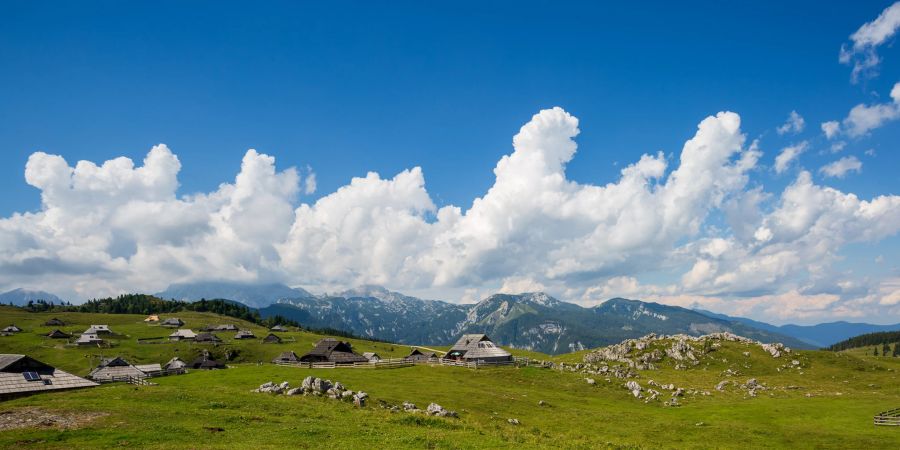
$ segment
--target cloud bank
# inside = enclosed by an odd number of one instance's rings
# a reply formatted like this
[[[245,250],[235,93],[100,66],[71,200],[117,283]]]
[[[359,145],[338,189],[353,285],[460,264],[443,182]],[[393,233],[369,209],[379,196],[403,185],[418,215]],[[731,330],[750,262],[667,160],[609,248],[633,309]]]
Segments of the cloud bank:
[[[867,200],[816,184],[805,170],[778,196],[750,182],[762,154],[755,143],[747,146],[739,115],[725,111],[703,119],[672,165],[664,153],[647,154],[621,170],[618,180],[602,185],[576,183],[566,177],[566,166],[575,158],[579,121],[559,107],[538,112],[513,138],[513,151],[496,162],[494,185],[467,208],[452,205],[438,208],[427,191],[423,172],[418,166],[386,178],[372,171],[310,204],[300,200],[316,188],[313,171],[277,170],[274,158],[249,149],[234,180],[209,193],[178,196],[179,159],[163,144],[152,148],[140,167],[124,157],[100,165],[80,160],[73,168],[60,156],[34,152],[25,167],[26,181],[41,191],[41,210],[0,219],[0,286],[29,286],[74,292],[84,298],[133,291],[155,292],[171,283],[204,280],[278,281],[312,288],[373,283],[403,289],[479,292],[545,289],[565,299],[590,304],[622,294],[678,304],[699,305],[735,312],[745,309],[763,315],[792,310],[799,317],[829,317],[838,314],[868,314],[896,306],[890,285],[877,280],[851,286],[831,267],[847,243],[879,241],[900,231],[900,196],[882,196]],[[647,283],[640,280],[654,271],[673,274],[671,283]]]

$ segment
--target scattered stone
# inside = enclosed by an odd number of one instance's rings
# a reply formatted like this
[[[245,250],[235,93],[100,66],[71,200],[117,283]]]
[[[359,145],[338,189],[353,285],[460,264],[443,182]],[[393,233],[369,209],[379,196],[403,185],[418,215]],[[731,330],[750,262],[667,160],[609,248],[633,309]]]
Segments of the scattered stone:
[[[595,380],[592,378],[585,378],[585,380],[589,385],[593,385],[595,384]]]
[[[705,425],[705,423],[703,422],[698,422],[694,424],[696,425],[694,426],[700,427]]]
[[[542,406],[542,407],[546,406],[550,406],[544,400],[540,400],[538,403],[538,406]]]
[[[723,380],[716,385],[715,389],[718,391],[724,391],[729,381],[725,380]]]
[[[457,417],[457,413],[454,411],[450,411],[445,409],[439,405],[435,403],[430,403],[426,409],[427,414],[434,416],[443,417]]]
[[[512,425],[518,425],[520,424],[519,420],[514,418],[510,418],[509,420],[508,418],[508,423]]]

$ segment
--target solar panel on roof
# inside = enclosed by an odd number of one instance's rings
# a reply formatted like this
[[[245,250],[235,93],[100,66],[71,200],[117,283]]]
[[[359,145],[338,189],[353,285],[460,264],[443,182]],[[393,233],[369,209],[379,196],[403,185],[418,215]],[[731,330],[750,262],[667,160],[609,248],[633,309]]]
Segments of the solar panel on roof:
[[[28,372],[23,372],[23,377],[24,377],[26,381],[38,381],[41,379],[39,374],[36,372],[30,371],[26,371]]]

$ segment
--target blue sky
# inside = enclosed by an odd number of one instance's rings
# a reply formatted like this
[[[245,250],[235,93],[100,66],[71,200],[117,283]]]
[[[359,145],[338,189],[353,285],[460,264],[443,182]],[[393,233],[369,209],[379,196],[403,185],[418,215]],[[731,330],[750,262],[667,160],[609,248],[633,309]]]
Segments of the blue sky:
[[[23,173],[30,156],[37,151],[63,156],[71,167],[80,159],[100,163],[124,155],[139,165],[151,147],[164,142],[179,161],[177,196],[213,193],[223,183],[233,183],[249,147],[273,157],[278,171],[294,166],[301,181],[314,171],[317,190],[287,195],[292,208],[325,197],[372,170],[386,180],[406,169],[421,167],[432,208],[425,212],[429,223],[441,206],[457,205],[464,213],[495,184],[494,166],[513,150],[510,138],[540,110],[558,106],[579,119],[578,151],[564,172],[569,181],[600,186],[619,181],[621,168],[664,151],[668,174],[677,167],[682,147],[705,117],[727,110],[740,114],[746,148],[756,138],[762,154],[743,190],[758,188],[772,195],[765,207],[774,209],[783,190],[806,168],[817,186],[828,187],[866,199],[900,193],[899,123],[888,121],[858,136],[827,139],[819,127],[822,122],[844,119],[856,104],[891,104],[890,91],[900,77],[900,58],[890,38],[876,49],[881,64],[853,84],[850,65],[838,62],[840,49],[863,24],[873,21],[891,2],[847,2],[822,8],[820,2],[731,4],[654,2],[639,8],[594,3],[512,2],[443,4],[417,2],[388,4],[271,2],[254,4],[159,2],[8,2],[0,6],[0,144],[0,217],[42,210],[40,189],[26,183]],[[640,266],[622,272],[595,266],[576,278],[592,280],[574,292],[567,281],[518,271],[493,274],[489,258],[470,267],[485,275],[446,282],[378,273],[297,275],[305,266],[261,275],[241,263],[242,270],[295,284],[327,287],[373,281],[397,289],[468,301],[514,280],[524,280],[571,301],[593,302],[583,292],[617,277],[633,277],[643,284],[675,284],[692,265],[682,260],[658,267]],[[841,256],[829,268],[869,287],[866,295],[845,293],[808,319],[842,317],[837,306],[883,291],[898,275],[898,237],[889,230],[870,240],[837,244],[828,253]],[[77,297],[129,289],[112,282],[90,284],[83,279],[117,269],[84,269],[57,289]],[[673,250],[700,239],[732,235],[719,208],[711,208],[702,230],[678,236],[669,243]],[[838,177],[825,177],[819,168],[844,157],[856,157],[863,169]],[[783,148],[806,141],[806,150],[780,174],[771,169]],[[895,303],[856,307],[864,316],[900,319]],[[794,274],[781,292],[833,292],[803,284],[808,275]],[[29,272],[24,278],[0,279],[0,288],[43,284],[40,274]],[[801,132],[776,133],[794,110],[807,124]],[[697,292],[690,295],[745,299],[750,290]],[[64,253],[34,244],[60,259]],[[98,234],[117,234],[104,224]],[[830,151],[835,142],[845,143],[839,152]],[[730,312],[730,303],[710,305]],[[747,307],[746,312],[766,316],[763,311]]]

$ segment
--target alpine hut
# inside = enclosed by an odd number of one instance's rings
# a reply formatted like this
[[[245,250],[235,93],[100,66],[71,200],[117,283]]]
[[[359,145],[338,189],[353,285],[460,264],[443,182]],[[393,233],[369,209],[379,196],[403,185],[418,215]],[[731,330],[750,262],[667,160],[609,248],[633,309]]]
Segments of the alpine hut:
[[[194,341],[200,343],[217,343],[222,342],[221,339],[214,334],[210,333],[200,333],[195,336]]]
[[[464,334],[451,348],[445,357],[447,359],[470,361],[495,362],[501,362],[512,361],[512,355],[494,344],[486,334]]]
[[[240,330],[234,335],[234,339],[254,339],[257,337],[249,330]]]
[[[291,351],[283,352],[278,356],[272,362],[276,364],[287,364],[300,362],[300,358],[296,354],[295,352]]]
[[[13,324],[10,325],[0,330],[0,332],[9,334],[21,332],[22,331],[20,328]]]
[[[227,367],[224,364],[215,360],[211,358],[208,352],[204,352],[202,355],[197,358],[191,363],[191,367],[195,369],[211,370],[216,369],[223,369]]]
[[[206,327],[205,331],[238,331],[237,325],[231,324],[222,324],[220,325],[211,325]]]
[[[187,367],[187,363],[182,360],[176,356],[167,362],[163,367],[164,370],[169,371],[174,371],[183,370]]]
[[[263,343],[272,344],[277,344],[282,342],[281,338],[274,334],[270,333],[263,339]]]
[[[181,319],[177,318],[168,318],[166,319],[160,323],[161,326],[166,327],[171,327],[175,328],[180,327],[184,325],[184,323]]]
[[[431,351],[423,351],[418,348],[414,348],[412,351],[405,359],[411,362],[427,362],[437,357],[436,353]]]
[[[280,325],[276,325],[270,328],[271,333],[272,332],[287,332],[288,330],[284,326]]]
[[[155,314],[151,314],[153,315],[149,315],[146,319],[145,317],[144,322],[152,323],[159,322],[160,320],[159,316]]]
[[[107,334],[112,334],[112,331],[110,330],[108,325],[96,325],[92,324],[87,330],[82,333],[85,334],[94,334],[98,335]]]
[[[76,345],[82,346],[91,345],[98,345],[104,342],[97,334],[89,333],[82,333],[76,341]]]
[[[357,362],[369,362],[366,358],[353,352],[351,344],[331,338],[326,338],[317,342],[314,349],[300,358],[301,362],[332,362],[336,364],[351,364]]]
[[[381,357],[376,353],[374,352],[367,352],[363,353],[363,355],[364,359],[365,357],[369,362],[374,363],[381,361]]]
[[[179,329],[174,332],[168,336],[169,340],[171,341],[194,340],[198,335],[189,329]]]
[[[65,326],[65,323],[61,320],[57,318],[52,318],[44,323],[45,326],[55,326],[53,327],[61,326]]]
[[[138,367],[128,362],[120,356],[114,358],[102,360],[99,366],[90,372],[89,378],[96,381],[123,381],[129,378],[137,378],[142,379],[150,376]],[[156,368],[160,367],[157,363]]]
[[[54,339],[64,339],[69,338],[72,336],[58,329],[54,329],[54,330],[47,334],[47,337]]]
[[[85,379],[71,374],[22,354],[0,354],[0,400],[3,400],[39,392],[90,387],[97,386],[97,383]]]

